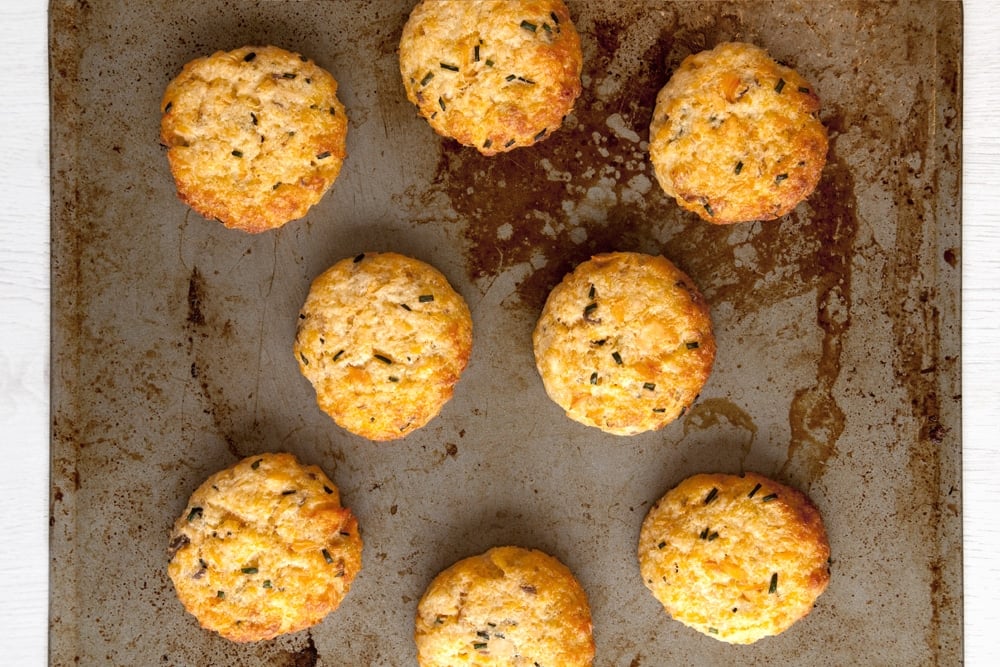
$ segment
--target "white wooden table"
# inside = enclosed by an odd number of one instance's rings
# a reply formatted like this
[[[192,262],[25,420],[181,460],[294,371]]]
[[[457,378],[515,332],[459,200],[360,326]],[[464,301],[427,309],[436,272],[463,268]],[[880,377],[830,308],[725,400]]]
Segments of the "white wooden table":
[[[46,1],[42,0],[0,3],[0,60],[3,64],[3,101],[0,105],[0,180],[4,187],[0,208],[0,462],[0,515],[5,523],[0,550],[0,625],[6,634],[0,664],[23,666],[47,663],[48,480],[49,282],[48,98]],[[967,665],[995,665],[1000,621],[1000,469],[1000,380],[1000,249],[1000,113],[1000,7],[992,0],[968,0],[965,4],[964,92],[963,269],[963,489],[965,581],[965,653]]]

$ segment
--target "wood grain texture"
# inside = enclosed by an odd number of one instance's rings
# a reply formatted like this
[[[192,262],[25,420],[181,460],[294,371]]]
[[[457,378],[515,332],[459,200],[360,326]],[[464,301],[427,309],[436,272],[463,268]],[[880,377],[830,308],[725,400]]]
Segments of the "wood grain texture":
[[[46,3],[41,0],[28,2],[0,4],[0,49],[5,65],[8,102],[0,107],[0,119],[6,129],[0,152],[0,180],[7,190],[0,214],[4,240],[0,247],[0,425],[6,467],[0,508],[8,519],[5,546],[0,552],[0,580],[9,583],[0,615],[6,634],[3,663],[15,665],[46,664],[47,614],[48,460],[49,221]],[[1000,615],[994,601],[1000,597],[1000,522],[1000,487],[996,483],[1000,469],[1000,408],[994,379],[1000,374],[1000,248],[1000,131],[995,112],[1000,106],[1000,50],[1000,18],[990,0],[970,0],[965,3],[963,246],[963,416],[966,664],[989,665]]]
[[[10,98],[0,109],[0,122],[7,130],[0,146],[0,180],[7,190],[0,211],[0,226],[4,236],[0,249],[0,428],[5,472],[0,510],[7,519],[8,544],[0,552],[0,580],[8,583],[9,595],[0,614],[11,642],[5,647],[4,663],[37,666],[46,663],[48,504],[48,426],[49,276],[47,32],[44,2],[39,1],[0,4],[0,48],[7,66],[4,81]]]
[[[965,3],[963,235],[963,494],[965,566],[965,650],[967,665],[986,664],[996,645],[995,626],[1000,619],[995,602],[1000,594],[1000,523],[995,519],[1000,511],[1000,487],[996,482],[1000,473],[1000,450],[996,436],[1000,426],[1000,405],[997,400],[996,378],[1000,372],[1000,301],[996,298],[1000,280],[1000,189],[998,185],[1000,154],[1000,128],[996,121],[996,110],[1000,104],[1000,90],[995,83],[1000,71],[1000,22],[991,3],[980,0]]]

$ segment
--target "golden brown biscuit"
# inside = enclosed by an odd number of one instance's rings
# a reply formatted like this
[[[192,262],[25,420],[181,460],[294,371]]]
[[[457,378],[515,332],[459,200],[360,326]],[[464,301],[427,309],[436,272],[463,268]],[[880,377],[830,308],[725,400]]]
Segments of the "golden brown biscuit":
[[[709,636],[728,643],[747,644],[782,632],[808,613],[828,584],[830,550],[825,529],[818,511],[803,493],[754,473],[743,475],[703,474],[690,477],[671,490],[651,508],[642,525],[637,553],[644,582],[673,618]]]
[[[301,465],[292,454],[270,453],[247,457],[231,467],[212,475],[193,493],[186,508],[175,523],[170,543],[168,572],[182,604],[206,628],[236,642],[259,641],[311,627],[340,605],[361,567],[362,540],[353,513],[340,505],[338,490],[318,467]]]
[[[425,591],[417,607],[415,629],[418,663],[422,667],[454,667],[462,665],[517,667],[571,667],[591,665],[595,652],[590,611],[585,592],[568,568],[555,558],[540,551],[509,546],[493,548],[483,554],[461,560],[437,575]]]
[[[650,156],[659,184],[680,206],[715,224],[774,219],[787,213],[814,191],[826,160],[828,142],[826,130],[819,119],[820,102],[813,87],[792,69],[773,61],[763,49],[746,43],[722,43],[711,50],[687,56],[658,95],[650,128]]]
[[[167,155],[180,198],[204,217],[219,219],[225,226],[255,233],[275,228],[305,215],[309,208],[318,202],[337,177],[346,154],[347,117],[337,95],[337,82],[330,74],[305,57],[273,46],[248,46],[228,52],[221,52],[189,62],[169,85],[162,99],[161,142],[168,148]]]
[[[345,429],[374,441],[401,438],[430,421],[450,398],[471,353],[472,325],[469,307],[441,273],[426,263],[394,253],[368,253],[342,260],[315,279],[300,313],[294,350],[301,372],[314,386],[319,407]]]
[[[582,52],[578,35],[563,0],[422,0],[413,10],[403,30],[399,48],[400,68],[407,96],[436,132],[489,155],[536,143],[559,128],[581,91]]]
[[[665,258],[637,253],[621,252],[598,255],[578,266],[550,293],[535,329],[533,339],[536,365],[549,397],[563,408],[571,419],[616,435],[630,435],[661,428],[679,417],[696,398],[712,370],[716,348],[708,307],[693,281]]]

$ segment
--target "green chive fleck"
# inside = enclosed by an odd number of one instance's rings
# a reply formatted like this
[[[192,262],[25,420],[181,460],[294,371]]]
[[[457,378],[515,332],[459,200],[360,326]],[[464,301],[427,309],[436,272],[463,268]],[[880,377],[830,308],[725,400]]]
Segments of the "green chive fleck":
[[[296,493],[296,490],[284,490],[281,495],[284,496],[291,495]]]
[[[309,365],[309,362],[307,358],[304,354],[300,352],[300,358],[304,365]]]
[[[802,93],[807,94],[811,93],[811,90],[807,87],[800,87],[799,86],[798,91]]]
[[[775,184],[780,183],[788,178],[788,174],[787,173],[783,173],[778,175],[775,177]]]
[[[521,22],[520,27],[521,27],[532,32],[536,31],[537,27],[536,25],[526,20]]]
[[[612,356],[615,361],[617,365],[622,365],[623,363],[621,356],[618,351],[612,352]]]
[[[547,128],[543,128],[540,132],[535,135],[534,140],[535,141],[537,141],[544,137],[547,131]]]
[[[665,408],[653,408],[652,412],[653,411],[655,413],[665,413]]]
[[[708,630],[709,633],[714,634],[718,634],[718,629],[713,627],[709,627]]]
[[[714,531],[708,535],[708,541],[712,541],[718,538],[720,534],[716,531]]]
[[[164,108],[164,113],[169,113],[172,108],[173,104],[172,100],[171,102],[168,102]]]
[[[590,384],[595,386],[598,382],[598,374],[597,372],[593,372],[590,377]]]
[[[740,174],[742,170],[744,165],[742,161],[738,161],[735,167],[734,173],[738,175]]]
[[[589,318],[593,312],[598,306],[598,304],[594,302],[590,302],[584,309],[583,315],[585,319]]]
[[[222,599],[226,598],[225,597],[225,595],[224,591],[220,590],[218,590],[217,593],[217,598]]]
[[[649,382],[645,382],[643,385],[643,389],[651,391],[655,390],[656,385],[653,383]]]
[[[748,498],[753,498],[753,497],[761,487],[761,483],[757,483],[755,486],[748,495]]]
[[[777,498],[779,496],[776,494],[770,494],[761,499],[763,503],[765,503],[769,502]]]
[[[251,51],[244,56],[244,62],[249,62],[253,61],[256,57],[256,53]]]
[[[321,552],[325,560],[328,564],[333,563],[333,559],[327,549],[323,548]]]
[[[717,487],[713,487],[704,500],[704,504],[708,504],[717,497],[718,491]]]
[[[511,139],[505,143],[503,147],[508,148],[514,144],[516,140],[515,139]]]
[[[455,72],[459,72],[459,68],[460,67],[445,63],[440,63],[440,68]]]
[[[230,153],[234,156],[238,158],[242,158],[243,156],[243,152],[239,150],[234,150]]]
[[[399,381],[399,378],[395,376],[389,376],[388,378],[389,382],[396,383],[400,382]]]
[[[362,261],[366,255],[363,253],[354,257],[353,262],[354,263],[358,263]]]
[[[714,212],[710,204],[705,202],[704,207],[709,216],[714,217]]]
[[[399,305],[405,310],[409,312],[412,311],[411,307],[406,304],[407,303],[403,303]]]
[[[543,30],[548,33],[551,33],[552,31],[551,27],[546,23],[543,23],[542,26]]]
[[[255,470],[259,468],[260,464],[262,461],[262,459],[258,459],[251,464],[251,468]]]
[[[666,546],[666,542],[664,541],[662,541],[658,543],[657,547],[658,549],[662,549]]]
[[[440,107],[442,111],[446,110],[446,105],[443,99],[443,97],[439,97],[438,102]]]
[[[337,361],[344,353],[344,349],[340,349],[335,355],[334,354],[333,361]]]
[[[489,67],[493,67],[495,63],[494,62],[492,59],[487,59],[485,62],[485,64]]]
[[[295,73],[285,72],[287,73],[283,73],[282,78],[289,79],[295,79],[297,75]]]
[[[492,140],[488,138],[484,141],[483,146],[485,148],[489,148],[492,144]]]
[[[516,77],[517,79],[516,75],[512,74],[510,74],[504,79],[507,81],[513,81]]]
[[[328,494],[333,494],[333,490],[329,487],[325,485],[324,484],[323,490]]]
[[[331,154],[330,151],[325,151],[316,155],[316,158],[321,160],[330,157]]]
[[[203,513],[203,507],[196,506],[192,508],[187,517],[187,521],[190,522],[197,518],[201,518]]]
[[[374,358],[383,363],[389,365],[393,363],[391,359],[383,355],[379,354],[374,354]]]
[[[700,539],[704,540],[707,539],[709,532],[709,527],[706,527],[699,535]]]
[[[554,12],[550,12],[550,16],[553,20],[555,24],[559,25],[559,20],[558,15]]]
[[[272,588],[272,584],[271,580],[264,580],[262,583],[262,587],[268,589]]]
[[[476,650],[481,650],[486,648],[488,643],[484,642],[475,642],[472,647]]]
[[[685,344],[687,349],[695,349],[699,348],[699,342],[697,341],[690,341]]]
[[[479,62],[480,58],[480,46],[475,44],[474,49],[474,60],[475,62]]]
[[[784,87],[786,82],[782,79],[780,77],[774,89],[776,93],[781,93]]]
[[[771,577],[770,582],[768,593],[771,594],[777,594],[778,573],[773,573]]]
[[[241,568],[241,572],[244,574],[248,575],[257,574],[258,572],[258,568],[254,567],[243,567],[245,568]]]
[[[588,297],[590,299],[594,299],[594,298],[596,294],[596,288],[592,283],[589,288]]]
[[[434,76],[433,72],[429,71],[420,82],[421,87],[422,86],[426,86],[427,84]]]
[[[435,297],[431,294],[426,294],[418,296],[418,301],[422,303],[433,302]]]

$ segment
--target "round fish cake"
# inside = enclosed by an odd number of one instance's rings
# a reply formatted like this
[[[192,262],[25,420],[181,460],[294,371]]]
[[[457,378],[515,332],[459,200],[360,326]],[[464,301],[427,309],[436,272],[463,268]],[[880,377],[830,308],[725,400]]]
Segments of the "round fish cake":
[[[659,184],[681,207],[714,224],[773,219],[786,214],[815,190],[826,161],[828,145],[827,131],[819,119],[820,101],[813,87],[794,70],[771,59],[765,50],[747,43],[724,43],[686,58],[658,94],[650,128],[650,156]]]
[[[422,0],[413,10],[403,30],[399,48],[400,68],[407,96],[436,132],[489,155],[535,144],[559,128],[581,91],[582,52],[579,37],[563,0]]]
[[[320,200],[338,176],[346,153],[347,117],[338,96],[336,79],[306,57],[272,46],[249,46],[226,52],[220,52],[188,62],[177,77],[169,83],[162,99],[161,142],[167,149],[167,156],[180,199],[206,218],[217,219],[226,226],[253,233],[269,230],[301,217]]]
[[[452,396],[454,388],[469,359],[472,342],[472,321],[468,306],[440,272],[426,263],[394,253],[369,253],[339,261],[315,280],[301,310],[294,350],[301,371],[314,387],[319,407],[343,428],[371,440],[399,439],[429,422]]]
[[[175,523],[170,541],[168,573],[184,606],[203,626],[234,642],[249,642],[267,639],[313,626],[338,607],[361,568],[362,542],[356,519],[348,509],[341,506],[337,488],[318,467],[301,465],[291,453],[266,453],[246,458],[208,478],[192,495],[184,511]]]
[[[568,568],[555,558],[537,550],[508,546],[493,548],[483,554],[461,560],[437,575],[425,591],[417,606],[415,629],[418,664],[422,667],[453,667],[464,665],[484,667],[587,666],[592,664],[595,651],[590,610],[585,592]]]
[[[830,550],[824,525],[816,508],[803,493],[754,473],[744,475],[702,474],[687,478],[653,505],[642,524],[638,547],[638,557],[643,581],[673,618],[706,635],[728,643],[747,644],[782,632],[808,613],[828,583]]]
[[[534,330],[533,341],[536,365],[548,396],[566,411],[568,418],[616,435],[631,435],[660,428],[677,419],[696,398],[712,370],[716,349],[708,307],[692,280],[664,257],[637,253],[621,252],[598,255],[580,265],[551,291]]]

